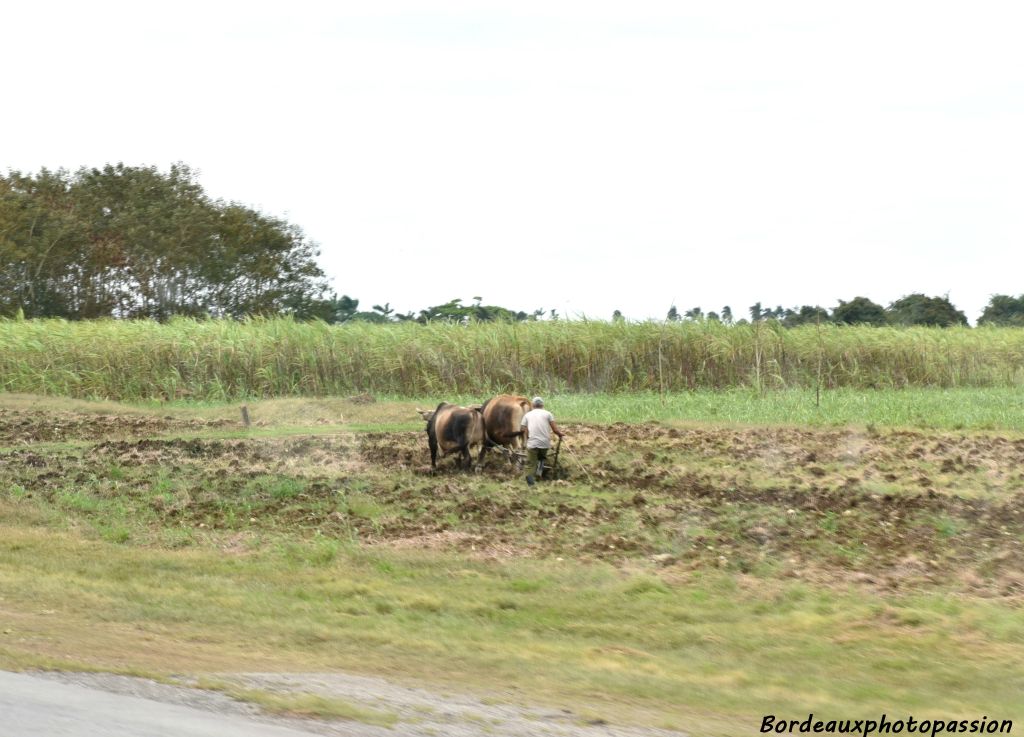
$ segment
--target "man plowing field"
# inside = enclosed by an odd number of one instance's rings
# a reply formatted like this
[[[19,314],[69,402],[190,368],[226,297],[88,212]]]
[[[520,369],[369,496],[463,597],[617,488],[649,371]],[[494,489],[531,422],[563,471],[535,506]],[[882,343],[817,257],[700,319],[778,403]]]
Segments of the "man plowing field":
[[[534,397],[532,401],[533,409],[524,415],[521,422],[526,442],[527,453],[526,472],[525,478],[528,485],[532,486],[539,477],[543,475],[544,462],[551,447],[551,435],[554,434],[561,440],[565,435],[556,423],[552,413],[544,409],[544,403],[541,397]]]

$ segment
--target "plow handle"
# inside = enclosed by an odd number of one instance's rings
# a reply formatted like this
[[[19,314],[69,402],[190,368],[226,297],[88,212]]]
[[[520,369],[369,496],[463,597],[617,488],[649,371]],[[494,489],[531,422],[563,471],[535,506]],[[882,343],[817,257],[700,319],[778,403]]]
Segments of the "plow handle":
[[[559,437],[556,446],[551,471],[551,476],[554,477],[558,467],[559,458],[560,450],[562,442],[562,437]]]

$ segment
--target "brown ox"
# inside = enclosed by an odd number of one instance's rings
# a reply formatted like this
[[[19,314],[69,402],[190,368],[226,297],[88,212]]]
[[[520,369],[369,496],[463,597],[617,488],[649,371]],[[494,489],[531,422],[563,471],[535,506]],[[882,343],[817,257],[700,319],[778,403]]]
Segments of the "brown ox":
[[[479,405],[467,408],[443,402],[433,411],[416,410],[427,423],[426,429],[431,456],[432,467],[436,469],[439,450],[441,456],[457,451],[461,453],[463,467],[467,469],[471,466],[472,460],[470,448],[474,446],[483,447],[485,440],[483,418]]]
[[[486,435],[484,447],[481,452],[481,459],[489,447],[500,447],[507,450],[510,461],[514,464],[517,458],[510,451],[523,447],[523,429],[521,425],[523,416],[533,408],[528,397],[502,394],[494,397],[485,403],[482,410]]]

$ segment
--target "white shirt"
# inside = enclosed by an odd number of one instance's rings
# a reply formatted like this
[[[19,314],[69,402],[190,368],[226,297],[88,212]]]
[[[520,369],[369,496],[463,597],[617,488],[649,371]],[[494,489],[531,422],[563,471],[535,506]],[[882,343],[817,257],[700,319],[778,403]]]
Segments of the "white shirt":
[[[535,408],[525,414],[522,419],[521,426],[528,428],[527,448],[551,448],[551,424],[554,420],[553,414],[542,408]]]

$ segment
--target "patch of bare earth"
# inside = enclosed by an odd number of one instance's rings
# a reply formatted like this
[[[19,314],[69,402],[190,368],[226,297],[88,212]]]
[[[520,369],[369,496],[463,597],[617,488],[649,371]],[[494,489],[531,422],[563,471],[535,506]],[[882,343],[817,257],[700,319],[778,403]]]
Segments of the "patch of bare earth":
[[[504,559],[523,556],[527,553],[520,547],[509,544],[497,544],[482,535],[446,530],[383,540],[379,543],[386,547],[397,550],[419,549],[428,550],[457,551],[479,559]]]
[[[159,417],[144,415],[110,415],[69,412],[43,412],[0,408],[0,445],[9,446],[45,442],[59,442],[73,440],[94,440],[102,438],[119,438],[149,436],[163,434],[194,432],[238,424],[225,420],[186,420],[170,417]]]

